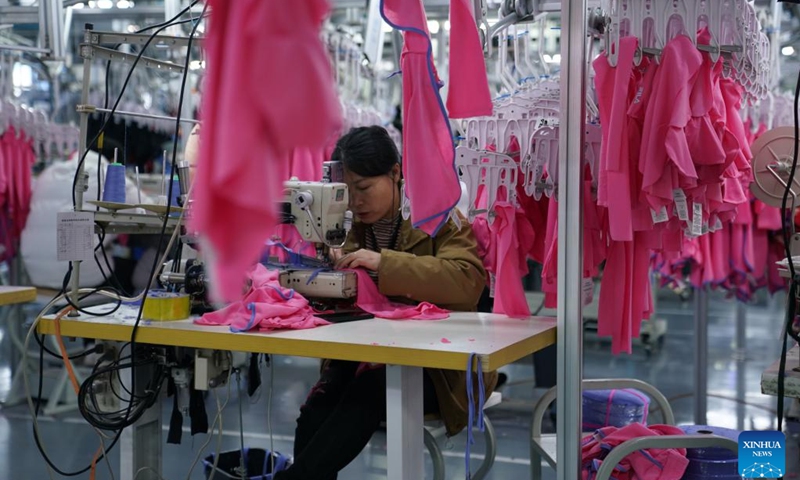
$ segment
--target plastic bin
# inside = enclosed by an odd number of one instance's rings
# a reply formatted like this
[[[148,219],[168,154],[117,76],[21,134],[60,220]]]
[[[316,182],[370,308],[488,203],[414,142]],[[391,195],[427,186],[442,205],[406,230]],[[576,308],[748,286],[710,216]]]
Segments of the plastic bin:
[[[634,423],[646,424],[648,410],[651,399],[644,393],[635,389],[612,389],[610,390],[587,390],[583,392],[582,400],[583,426],[584,431],[590,431],[608,426],[621,427]]]
[[[272,463],[268,451],[260,448],[245,448],[244,453],[245,464],[247,471],[247,479],[252,480],[270,480],[274,477],[271,469]],[[240,465],[241,454],[239,450],[220,453],[219,459],[214,476],[215,479],[234,480],[241,480],[241,475],[237,472]],[[289,459],[276,451],[272,456],[274,460],[275,472],[284,471],[290,464]],[[209,478],[214,467],[215,453],[204,458],[203,462],[206,478]]]

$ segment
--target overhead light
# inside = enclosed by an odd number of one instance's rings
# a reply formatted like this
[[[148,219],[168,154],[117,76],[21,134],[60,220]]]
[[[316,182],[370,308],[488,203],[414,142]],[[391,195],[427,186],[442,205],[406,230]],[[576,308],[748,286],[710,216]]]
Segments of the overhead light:
[[[205,68],[205,62],[203,61],[196,60],[190,62],[189,67],[190,70],[197,70]]]
[[[450,21],[448,20],[447,19],[444,23],[444,29],[447,31],[449,31],[451,27]]]
[[[786,56],[790,56],[794,55],[795,51],[795,49],[791,46],[786,46],[781,49],[781,51],[782,55]]]
[[[117,8],[122,9],[132,8],[134,3],[128,0],[119,0],[117,3]]]
[[[131,24],[127,26],[127,31],[130,33],[135,33],[139,28],[137,25]]]
[[[81,9],[85,7],[85,4],[81,2],[82,3],[77,3],[73,5],[72,6],[73,9]]]
[[[110,9],[114,7],[114,3],[110,0],[97,0],[96,4],[98,8],[103,9]]]
[[[429,20],[427,22],[428,29],[430,33],[436,35],[439,31],[439,21]]]
[[[97,2],[93,0],[89,0],[88,3],[88,7],[91,8],[96,8],[97,6]]]

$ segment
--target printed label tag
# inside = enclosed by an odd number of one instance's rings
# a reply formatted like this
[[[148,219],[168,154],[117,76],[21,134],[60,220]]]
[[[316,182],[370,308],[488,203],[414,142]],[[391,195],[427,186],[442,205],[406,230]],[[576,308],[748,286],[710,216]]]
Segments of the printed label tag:
[[[691,229],[692,235],[697,236],[702,235],[703,231],[703,208],[702,204],[694,202],[693,205],[693,213],[691,225]]]
[[[594,282],[592,278],[584,278],[582,286],[582,297],[583,305],[585,306],[589,305],[593,301],[594,289]]]
[[[494,274],[490,274],[490,298],[495,298],[495,296],[496,278]]]
[[[682,189],[673,189],[673,195],[676,207],[677,217],[682,221],[689,221],[689,217],[687,199],[685,194]]]
[[[660,210],[657,212],[651,208],[651,213],[652,219],[654,224],[666,222],[669,218],[667,210],[665,206],[662,206]]]

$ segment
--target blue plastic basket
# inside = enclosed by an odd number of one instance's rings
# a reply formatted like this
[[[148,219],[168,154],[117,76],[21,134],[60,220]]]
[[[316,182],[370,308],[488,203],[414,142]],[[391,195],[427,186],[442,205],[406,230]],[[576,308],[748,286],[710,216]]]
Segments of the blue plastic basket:
[[[646,424],[650,398],[644,393],[635,389],[614,389],[610,390],[587,390],[583,392],[582,402],[583,422],[584,432],[610,426],[621,427],[634,423]]]
[[[275,472],[283,471],[291,464],[288,458],[277,452],[270,455],[268,451],[260,448],[245,448],[244,453],[244,458],[249,480],[272,480],[274,473],[271,469],[273,463],[270,458],[274,459]],[[239,450],[220,453],[215,472],[214,478],[241,480],[241,475],[237,472],[240,465],[241,454]],[[208,479],[214,469],[215,454],[211,454],[203,460],[206,478]]]

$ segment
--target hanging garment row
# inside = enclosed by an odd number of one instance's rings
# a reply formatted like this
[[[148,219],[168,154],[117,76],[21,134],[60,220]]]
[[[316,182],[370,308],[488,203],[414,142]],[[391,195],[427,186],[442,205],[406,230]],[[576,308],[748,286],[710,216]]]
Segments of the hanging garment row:
[[[14,54],[0,53],[0,261],[7,261],[16,255],[21,235],[29,216],[32,191],[33,173],[55,159],[64,158],[77,148],[77,128],[51,123],[43,112],[29,108],[14,100],[12,71],[17,58]]]
[[[782,225],[780,209],[764,204],[748,191],[748,202],[739,206],[736,218],[730,223],[724,224],[722,229],[707,236],[694,239],[686,245],[680,254],[655,256],[653,266],[661,278],[661,284],[679,288],[688,285],[698,288],[709,285],[713,288],[721,289],[742,301],[750,301],[759,289],[766,288],[771,293],[786,289],[786,282],[779,274],[776,264],[785,257],[785,248],[781,229]],[[769,95],[758,102],[745,107],[742,111],[747,144],[752,145],[763,133],[772,128],[792,125],[793,99],[788,95]]]
[[[676,271],[688,258],[698,266],[695,281],[721,286],[743,300],[763,285],[779,288],[779,281],[769,284],[770,271],[754,266],[767,264],[767,258],[752,258],[754,244],[773,237],[766,233],[775,229],[774,213],[751,201],[748,187],[752,179],[749,145],[755,134],[749,134],[740,115],[744,101],[763,97],[767,90],[769,50],[750,4],[729,0],[657,3],[649,0],[620,0],[607,7],[612,17],[604,40],[609,49],[593,61],[595,99],[587,97],[585,141],[584,248],[584,302],[592,301],[592,278],[598,275],[604,260],[599,303],[598,333],[612,338],[612,352],[631,352],[631,339],[639,334],[640,323],[653,312],[649,273],[654,266],[677,279]],[[511,92],[495,101],[493,116],[467,119],[461,125],[463,139],[456,158],[462,178],[469,187],[469,216],[482,243],[497,313],[522,316],[530,313],[519,281],[527,258],[540,262],[547,307],[555,306],[557,247],[558,136],[559,83],[547,78],[512,80],[505,87]],[[499,75],[507,71],[502,65],[509,49],[520,66],[516,36],[503,36],[512,48],[499,48]],[[732,11],[745,21],[732,21]]]

